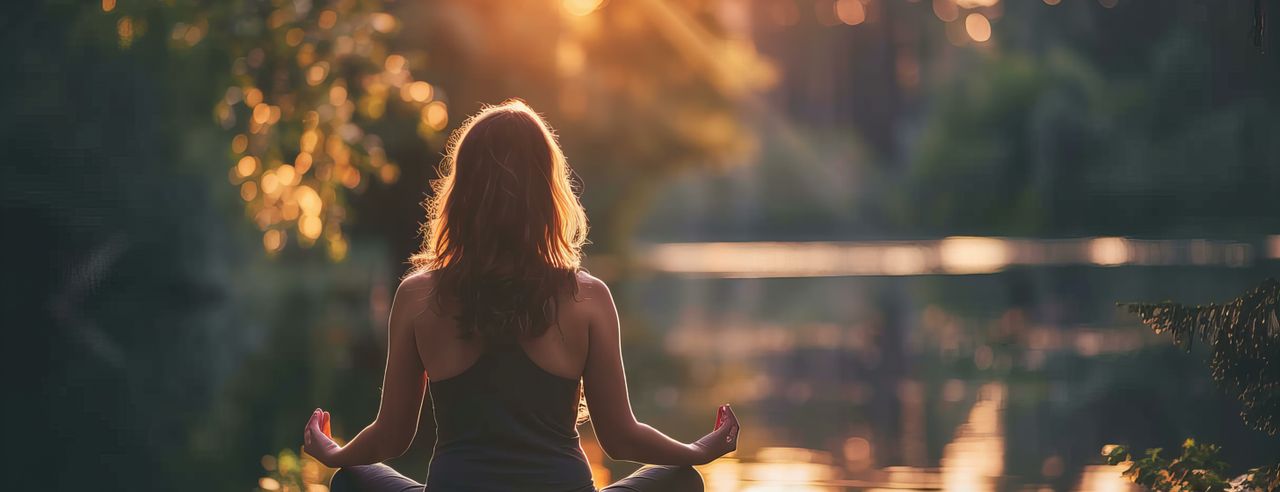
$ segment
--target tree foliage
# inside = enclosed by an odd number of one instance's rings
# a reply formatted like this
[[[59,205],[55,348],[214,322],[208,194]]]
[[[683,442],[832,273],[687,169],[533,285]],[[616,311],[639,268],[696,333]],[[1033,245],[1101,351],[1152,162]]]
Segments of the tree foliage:
[[[388,43],[402,26],[377,0],[345,0],[294,2],[263,0],[223,3],[188,0],[118,5],[113,1],[102,2],[102,13],[115,27],[113,34],[121,51],[144,43],[161,48],[166,56],[177,58],[207,55],[216,60],[213,78],[226,81],[219,97],[183,93],[185,97],[214,101],[211,109],[217,123],[228,132],[228,180],[236,187],[251,221],[262,231],[264,248],[272,254],[284,248],[290,237],[304,248],[323,243],[332,259],[343,259],[348,247],[342,224],[347,220],[346,195],[366,189],[370,182],[392,183],[401,175],[399,166],[387,158],[384,140],[369,130],[396,104],[417,117],[418,134],[435,140],[449,120],[443,90],[413,75],[425,58],[423,51],[394,52]]]
[[[1129,311],[1138,315],[1143,323],[1149,326],[1157,333],[1170,333],[1178,344],[1188,348],[1197,340],[1208,344],[1212,354],[1209,364],[1212,376],[1224,389],[1238,398],[1242,405],[1242,419],[1252,428],[1273,435],[1280,431],[1276,421],[1280,418],[1280,359],[1280,323],[1277,319],[1277,311],[1280,307],[1280,283],[1273,279],[1267,279],[1259,287],[1228,303],[1188,306],[1173,302],[1125,304]]]
[[[586,196],[590,205],[598,205],[605,239],[628,232],[632,216],[646,209],[645,192],[658,179],[688,167],[721,166],[738,161],[755,147],[752,130],[737,116],[742,105],[777,77],[742,34],[721,24],[710,1],[580,4],[545,0],[519,6],[499,1],[411,4],[377,0],[120,2],[106,0],[93,13],[91,42],[115,44],[123,52],[147,52],[147,59],[161,65],[181,66],[184,60],[200,59],[206,63],[188,69],[206,78],[177,94],[196,111],[210,113],[227,134],[226,175],[243,203],[247,217],[261,231],[264,249],[273,254],[291,245],[323,245],[333,260],[345,257],[348,246],[347,228],[355,212],[381,216],[386,210],[350,210],[351,199],[370,187],[391,186],[407,170],[389,156],[415,133],[437,150],[452,123],[481,104],[519,96],[550,116],[563,133],[572,161],[597,191]],[[439,156],[425,152],[404,156],[405,164],[429,168]],[[425,181],[396,199],[420,200]],[[418,180],[435,177],[416,169],[403,177]]]
[[[1146,449],[1144,456],[1135,460],[1125,446],[1109,445],[1102,451],[1108,465],[1128,466],[1122,474],[1131,481],[1151,490],[1163,492],[1184,491],[1272,491],[1280,487],[1280,466],[1275,465],[1252,469],[1248,473],[1229,479],[1227,463],[1217,458],[1222,447],[1212,444],[1196,443],[1194,439],[1188,439],[1183,442],[1180,456],[1170,459],[1161,456],[1163,448]]]
[[[928,111],[922,115],[918,144],[911,150],[892,219],[900,229],[919,232],[1010,235],[1075,234],[1168,235],[1188,223],[1211,224],[1218,235],[1247,234],[1276,218],[1240,215],[1238,209],[1275,209],[1280,148],[1272,138],[1280,128],[1273,116],[1280,105],[1280,92],[1271,89],[1280,81],[1280,70],[1240,37],[1254,17],[1248,9],[1216,9],[1191,0],[1176,0],[1161,8],[1147,8],[1136,2],[1122,2],[1115,8],[1100,8],[1096,2],[1065,2],[1050,8],[1039,2],[1003,2],[1007,19],[1020,18],[1019,22],[998,22],[990,50],[963,60],[969,68],[936,77]],[[1266,41],[1273,51],[1277,40],[1271,35]],[[1192,21],[1189,12],[1204,12]],[[1226,83],[1221,74],[1235,74]]]
[[[1191,490],[1209,491],[1214,490],[1226,490],[1229,485],[1226,475],[1227,464],[1217,458],[1221,447],[1211,444],[1198,444],[1192,439],[1188,439],[1183,443],[1181,456],[1172,459],[1161,457],[1162,448],[1147,449],[1143,458],[1134,460],[1125,446],[1111,445],[1103,450],[1108,465],[1129,465],[1122,475],[1138,484],[1156,491]]]
[[[1259,287],[1227,303],[1190,306],[1172,302],[1121,304],[1157,333],[1170,333],[1177,344],[1189,350],[1195,341],[1207,344],[1211,353],[1210,366],[1212,378],[1226,391],[1235,396],[1242,404],[1241,416],[1247,426],[1271,435],[1278,434],[1277,421],[1280,416],[1280,353],[1280,323],[1277,319],[1277,311],[1280,306],[1280,282],[1268,278]],[[1125,446],[1108,445],[1102,453],[1109,465],[1129,465],[1123,475],[1140,485],[1158,491],[1171,491],[1280,490],[1280,462],[1255,468],[1228,481],[1228,465],[1217,457],[1222,448],[1212,444],[1198,444],[1192,439],[1186,439],[1179,457],[1171,459],[1161,457],[1161,448],[1147,449],[1144,457],[1135,460]]]

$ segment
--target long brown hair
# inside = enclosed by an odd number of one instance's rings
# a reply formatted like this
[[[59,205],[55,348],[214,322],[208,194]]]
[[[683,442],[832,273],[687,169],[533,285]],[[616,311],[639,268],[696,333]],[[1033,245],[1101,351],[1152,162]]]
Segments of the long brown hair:
[[[462,338],[508,343],[526,337],[540,337],[555,321],[560,293],[576,294],[582,247],[587,241],[587,218],[575,192],[570,170],[553,132],[541,116],[522,101],[514,99],[486,107],[463,123],[452,135],[439,171],[441,177],[433,183],[434,194],[426,201],[427,214],[421,250],[410,258],[414,272],[435,271],[438,302],[450,299]]]

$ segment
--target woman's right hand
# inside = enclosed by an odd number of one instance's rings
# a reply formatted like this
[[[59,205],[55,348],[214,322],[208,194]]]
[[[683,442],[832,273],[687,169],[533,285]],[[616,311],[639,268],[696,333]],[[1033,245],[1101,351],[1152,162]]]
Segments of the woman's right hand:
[[[740,426],[730,406],[726,404],[720,407],[718,411],[723,412],[724,417],[719,426],[710,433],[693,443],[694,447],[703,453],[704,463],[708,463],[724,455],[737,449],[738,437]]]
[[[304,444],[303,449],[326,467],[337,468],[336,455],[343,448],[333,440],[331,433],[330,413],[317,408],[313,413],[304,429]]]

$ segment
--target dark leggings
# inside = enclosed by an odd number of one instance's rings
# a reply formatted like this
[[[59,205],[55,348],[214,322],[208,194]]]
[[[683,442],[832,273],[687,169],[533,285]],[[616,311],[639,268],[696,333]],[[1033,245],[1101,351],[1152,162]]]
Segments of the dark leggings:
[[[655,466],[649,465],[642,468],[628,476],[604,488],[600,492],[700,492],[704,490],[702,476],[691,466]],[[330,492],[425,492],[424,485],[404,476],[385,464],[351,466],[339,469],[331,479]]]

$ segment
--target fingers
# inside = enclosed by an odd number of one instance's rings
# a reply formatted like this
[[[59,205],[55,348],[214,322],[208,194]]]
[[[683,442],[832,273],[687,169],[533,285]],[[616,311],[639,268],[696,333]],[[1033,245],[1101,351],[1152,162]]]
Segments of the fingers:
[[[717,419],[716,424],[713,430],[717,430],[724,426],[728,421],[728,417],[727,417],[729,406],[728,404],[723,404],[718,408],[717,413]]]
[[[323,417],[323,411],[317,408],[313,413],[311,418],[308,422],[308,427],[315,432],[320,433],[320,424]]]
[[[736,423],[736,418],[733,414],[731,407],[727,404],[720,407],[720,415],[719,422],[720,426],[717,429],[729,426]]]
[[[713,430],[714,433],[727,434],[730,430],[730,428],[737,425],[737,420],[732,411],[731,407],[727,404],[720,406],[718,413],[718,424]]]
[[[310,431],[316,422],[318,409],[317,411],[313,411],[306,424],[304,427],[304,445],[309,445],[311,441],[311,436]]]
[[[321,426],[320,426],[325,436],[332,439],[331,424],[331,417],[328,411],[323,411],[323,417]]]
[[[318,408],[313,411],[304,428],[304,446],[310,446],[315,439],[315,435],[324,433],[321,430],[321,421],[327,419],[327,413]]]
[[[726,423],[731,422],[736,425],[737,423],[737,419],[730,405],[726,404],[725,406],[726,414]]]
[[[737,441],[740,428],[740,425],[730,406],[725,404],[726,416],[724,426],[728,430],[725,437],[725,442],[730,445],[733,449],[736,449]]]

